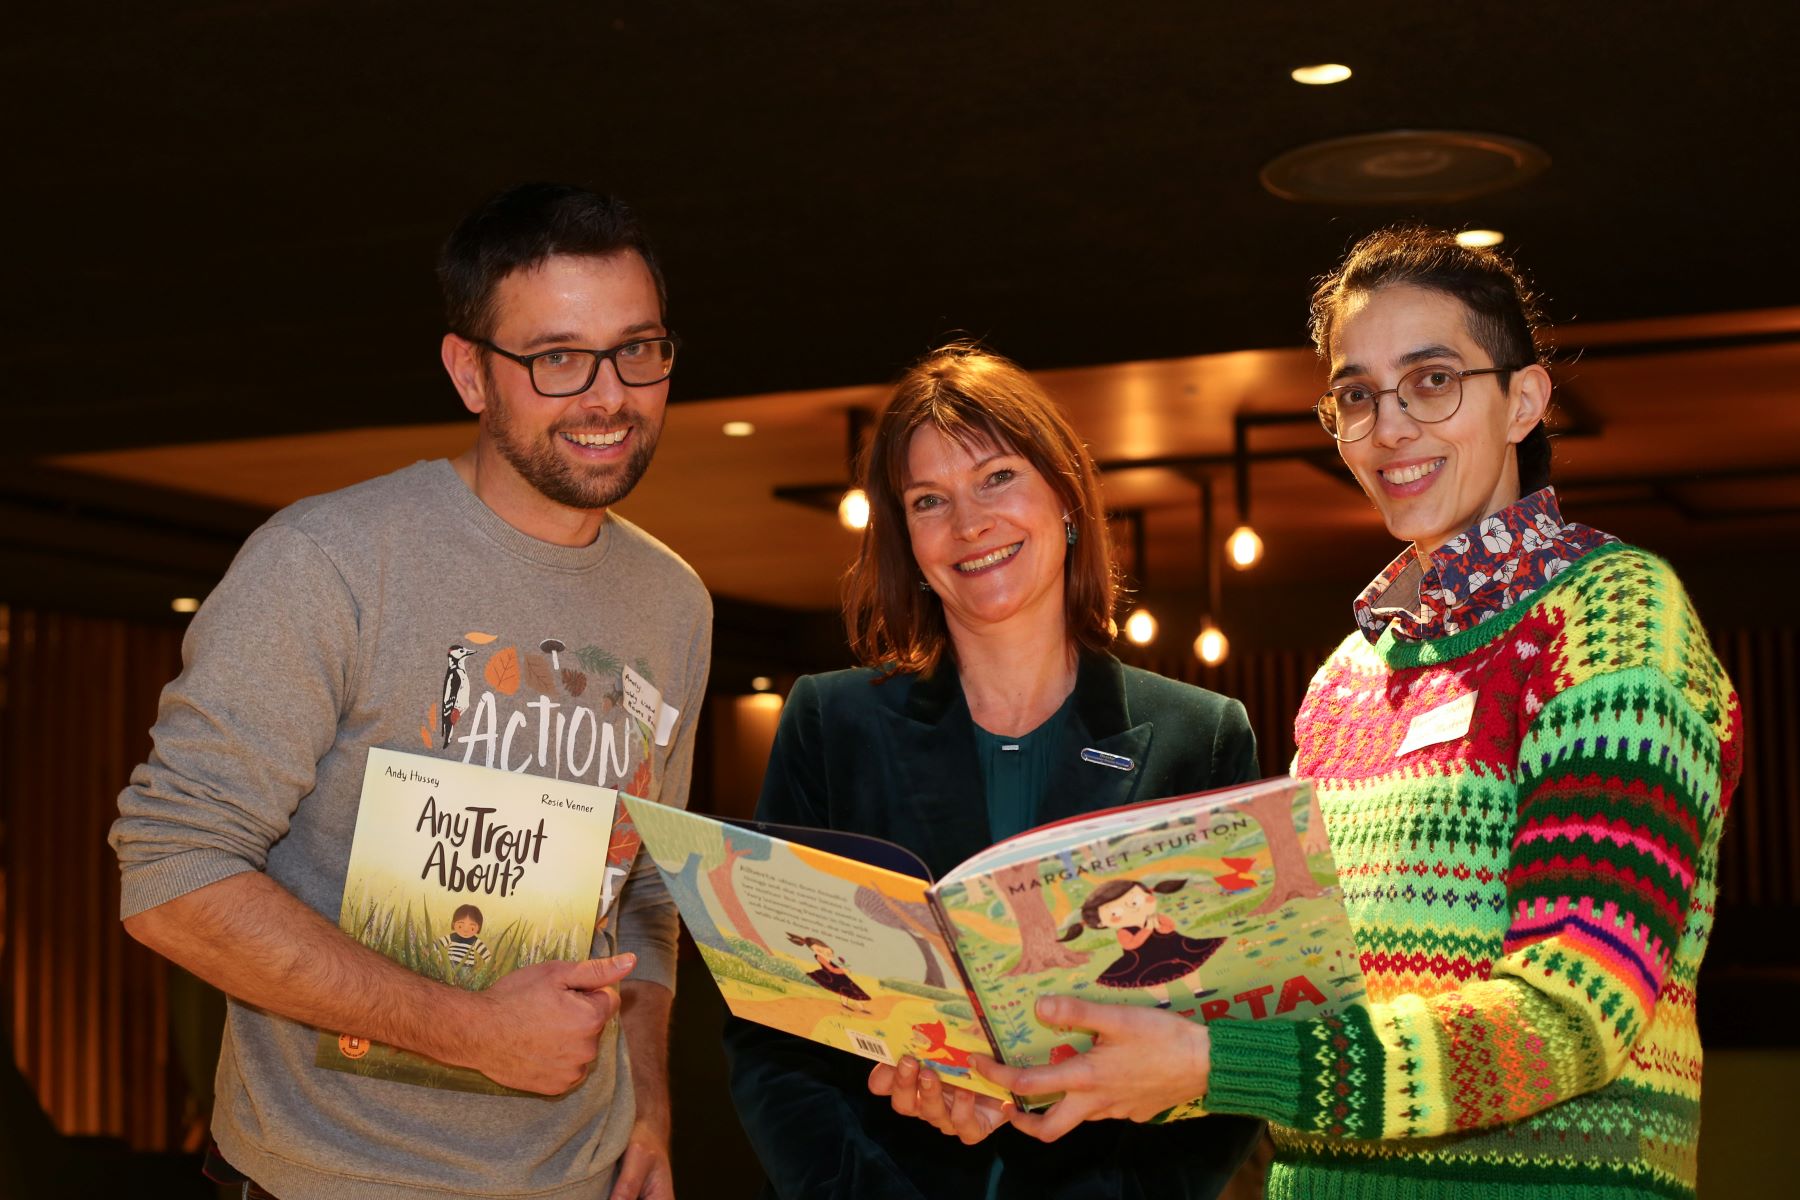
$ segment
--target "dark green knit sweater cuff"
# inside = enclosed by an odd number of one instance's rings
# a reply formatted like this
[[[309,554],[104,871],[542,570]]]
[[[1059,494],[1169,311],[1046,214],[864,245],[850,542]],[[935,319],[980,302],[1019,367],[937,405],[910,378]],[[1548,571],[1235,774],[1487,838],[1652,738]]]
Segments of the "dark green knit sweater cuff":
[[[1220,1020],[1207,1026],[1211,1041],[1211,1060],[1208,1091],[1203,1105],[1210,1112],[1249,1115],[1292,1126],[1297,1123],[1301,1085],[1301,1044],[1295,1023],[1286,1021]]]
[[[1381,1137],[1382,1111],[1378,1099],[1384,1065],[1382,1051],[1366,1009],[1355,1006],[1335,1016],[1304,1021],[1222,1021],[1209,1026],[1212,1058],[1206,1110],[1256,1116],[1299,1129],[1335,1137],[1370,1138]]]

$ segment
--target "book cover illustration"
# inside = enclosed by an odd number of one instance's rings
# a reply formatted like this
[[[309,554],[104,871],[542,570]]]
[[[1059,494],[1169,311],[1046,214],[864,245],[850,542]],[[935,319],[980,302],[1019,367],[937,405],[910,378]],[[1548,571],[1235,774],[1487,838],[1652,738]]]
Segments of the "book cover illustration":
[[[375,747],[369,751],[339,924],[348,936],[416,972],[471,991],[481,991],[510,971],[549,960],[579,961],[589,957],[608,871],[617,793],[613,790]],[[350,1033],[322,1032],[314,1063],[320,1067],[414,1084],[497,1095],[524,1095],[470,1069],[455,1067]]]
[[[1305,781],[1281,779],[1089,817],[1022,834],[962,864],[933,890],[971,989],[978,996],[1000,1056],[1015,1066],[1059,1061],[1092,1046],[1084,1032],[1049,1030],[1032,1016],[1037,996],[1060,993],[1098,1002],[1162,1007],[1194,1020],[1303,1018],[1336,1012],[1363,999],[1363,981],[1326,839],[1309,834],[1312,788]]]
[[[794,837],[771,836],[779,827],[729,823],[629,797],[621,797],[678,906],[688,929],[733,1015],[886,1063],[909,1053],[954,1084],[1001,1098],[1007,1093],[972,1071],[969,1053],[992,1053],[928,904],[923,866],[889,844],[828,831],[780,830]],[[903,870],[872,864],[859,848]]]

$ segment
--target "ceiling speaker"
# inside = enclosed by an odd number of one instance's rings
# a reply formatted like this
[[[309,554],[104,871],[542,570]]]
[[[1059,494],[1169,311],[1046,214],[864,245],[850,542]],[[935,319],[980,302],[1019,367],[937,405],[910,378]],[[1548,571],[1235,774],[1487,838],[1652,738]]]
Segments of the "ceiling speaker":
[[[1511,187],[1533,177],[1549,165],[1549,155],[1532,144],[1502,135],[1457,131],[1397,130],[1327,140],[1296,148],[1268,163],[1259,174],[1263,186],[1278,197],[1294,201],[1339,204],[1403,204],[1459,202]]]

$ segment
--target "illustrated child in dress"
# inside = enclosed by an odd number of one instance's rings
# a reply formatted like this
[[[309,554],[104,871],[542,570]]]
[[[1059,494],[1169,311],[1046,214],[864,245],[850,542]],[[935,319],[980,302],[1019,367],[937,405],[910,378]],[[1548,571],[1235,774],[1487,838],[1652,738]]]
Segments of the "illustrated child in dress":
[[[872,1011],[864,1004],[871,998],[849,976],[846,963],[828,944],[817,938],[788,933],[790,943],[810,948],[820,968],[807,973],[807,977],[838,996],[844,1009],[868,1013]]]
[[[1173,919],[1156,913],[1156,895],[1175,892],[1185,886],[1186,880],[1167,880],[1152,886],[1130,879],[1117,879],[1101,885],[1083,902],[1081,922],[1071,927],[1059,940],[1069,942],[1080,936],[1084,928],[1112,928],[1124,953],[1096,979],[1098,983],[1109,988],[1146,990],[1156,998],[1158,1007],[1170,1008],[1169,983],[1178,982],[1197,999],[1211,992],[1199,989],[1199,969],[1225,943],[1223,938],[1190,939],[1175,932]]]
[[[478,905],[464,904],[456,909],[452,917],[451,932],[439,939],[436,945],[446,953],[455,971],[465,972],[472,968],[478,960],[484,963],[491,959],[490,950],[478,935],[483,925],[483,915]]]

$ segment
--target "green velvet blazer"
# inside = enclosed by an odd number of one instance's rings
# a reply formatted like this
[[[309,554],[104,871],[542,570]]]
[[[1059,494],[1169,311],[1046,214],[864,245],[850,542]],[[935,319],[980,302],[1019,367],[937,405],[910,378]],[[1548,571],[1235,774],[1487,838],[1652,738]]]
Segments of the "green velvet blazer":
[[[994,1156],[1005,1162],[998,1195],[1079,1200],[1211,1198],[1221,1188],[1255,1142],[1261,1124],[1237,1117],[1212,1117],[1160,1127],[1096,1121],[1047,1146],[1006,1128],[971,1148],[916,1120],[895,1116],[885,1099],[867,1093],[868,1062],[776,1031],[731,1018],[725,1036],[734,1102],[775,1195],[787,1200],[841,1197],[862,1200],[978,1200],[985,1195]],[[992,843],[972,719],[953,665],[946,661],[930,679],[899,675],[881,683],[867,668],[806,677],[797,682],[783,711],[756,814],[761,820],[874,834],[910,848],[938,875]],[[1119,805],[1246,782],[1258,775],[1254,738],[1240,702],[1122,664],[1108,655],[1084,655],[1079,665],[1074,702],[1037,815],[1039,824]],[[1131,761],[1126,769],[1082,759],[1084,748]]]

